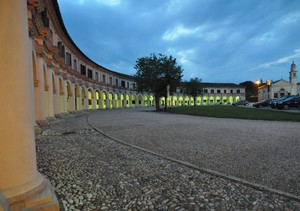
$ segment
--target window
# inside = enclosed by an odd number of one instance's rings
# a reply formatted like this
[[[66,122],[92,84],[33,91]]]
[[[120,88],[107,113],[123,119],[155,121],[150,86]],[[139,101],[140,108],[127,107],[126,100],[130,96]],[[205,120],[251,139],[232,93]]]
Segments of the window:
[[[227,90],[224,90],[225,95],[227,92]]]
[[[63,46],[62,42],[58,42],[58,48],[59,52],[58,50],[59,57],[60,56],[64,58],[65,58],[65,46]]]
[[[65,61],[66,65],[72,66],[71,54],[67,52],[66,53],[66,57]]]
[[[121,86],[124,87],[125,87],[125,81],[123,79],[121,82]]]
[[[86,67],[85,66],[81,64],[80,67],[81,67],[80,70],[81,68],[81,73],[82,75],[86,75]]]
[[[221,93],[221,92],[218,88],[217,93]]]
[[[238,88],[236,93],[240,93],[240,90]]]
[[[95,80],[99,81],[97,80],[99,80],[98,72],[95,72]]]
[[[204,93],[206,93],[207,95],[208,91],[207,89],[206,89],[204,89]]]
[[[119,86],[119,82],[117,78],[116,80],[116,84],[114,85]]]
[[[88,69],[88,78],[93,79],[93,71],[90,69]]]
[[[102,75],[102,82],[105,83],[106,83],[106,79],[105,75]]]
[[[111,76],[110,79],[110,85],[112,85],[112,81],[113,81]]]
[[[214,93],[214,89],[212,89],[211,88],[210,93]]]
[[[230,90],[230,93],[233,93],[233,90]]]
[[[274,93],[274,98],[278,98],[278,93]]]
[[[127,82],[127,88],[130,88],[129,82]]]
[[[136,90],[136,84],[134,83],[132,85],[134,90],[135,88]]]

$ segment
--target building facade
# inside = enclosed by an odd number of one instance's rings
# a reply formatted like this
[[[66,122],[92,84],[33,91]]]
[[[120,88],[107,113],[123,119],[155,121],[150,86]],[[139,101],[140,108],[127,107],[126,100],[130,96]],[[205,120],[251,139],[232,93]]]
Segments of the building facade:
[[[56,0],[11,0],[7,1],[0,1],[0,17],[2,30],[0,34],[1,47],[0,52],[0,93],[4,101],[0,105],[1,126],[0,131],[0,211],[15,210],[59,210],[59,205],[48,181],[37,171],[34,136],[34,126],[39,125],[46,125],[52,120],[70,113],[80,112],[84,110],[122,108],[145,106],[155,106],[153,93],[136,93],[135,88],[135,82],[131,76],[110,70],[96,63],[90,59],[78,48],[69,35],[63,23],[58,4]],[[174,106],[193,105],[228,104],[245,98],[245,88],[230,84],[222,84],[206,83],[204,89],[208,91],[196,98],[195,103],[192,97],[179,92],[175,93],[167,99],[161,98],[159,103]]]
[[[299,94],[299,87],[298,78],[297,74],[296,65],[293,60],[290,68],[289,77],[290,81],[283,80],[283,79],[275,81],[268,81],[264,84],[261,85],[258,89],[258,100],[261,101],[267,99],[276,99],[282,97],[282,96],[295,95]]]

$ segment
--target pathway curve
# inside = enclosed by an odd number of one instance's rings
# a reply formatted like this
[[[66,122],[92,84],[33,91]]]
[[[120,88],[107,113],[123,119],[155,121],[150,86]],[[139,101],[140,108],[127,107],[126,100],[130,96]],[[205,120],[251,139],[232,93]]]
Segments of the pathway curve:
[[[61,202],[62,210],[169,210],[293,210],[300,210],[300,201],[267,191],[261,191],[249,186],[206,173],[169,160],[119,143],[95,131],[88,123],[88,115],[91,120],[104,121],[104,114],[109,116],[107,112],[100,111],[66,117],[53,122],[49,127],[44,127],[41,135],[37,136],[37,152],[38,170],[49,178]],[[139,119],[139,114],[129,110],[131,118]],[[119,122],[122,119],[119,112]],[[111,115],[113,122],[115,117]]]

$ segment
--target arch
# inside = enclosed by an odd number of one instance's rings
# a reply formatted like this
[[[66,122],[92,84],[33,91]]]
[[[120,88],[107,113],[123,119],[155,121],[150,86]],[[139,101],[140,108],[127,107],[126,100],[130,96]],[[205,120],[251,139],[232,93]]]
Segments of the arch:
[[[119,100],[119,94],[117,93],[115,93],[115,98],[114,96],[115,104],[115,108],[119,108],[120,107],[119,102],[120,98]]]
[[[72,108],[72,95],[71,86],[69,81],[66,82],[67,97],[67,111],[70,112]]]
[[[239,101],[240,99],[240,97],[238,96],[235,97],[235,102]]]
[[[134,107],[139,105],[139,101],[138,103],[135,95],[132,95],[132,106]]]
[[[48,117],[49,115],[49,94],[48,96],[49,92],[48,94],[49,88],[47,78],[47,74],[44,64],[43,66],[43,73],[44,85],[43,89],[44,87],[44,105],[45,113],[45,117]]]
[[[126,101],[125,96],[124,94],[121,94],[121,106],[120,104],[121,108],[124,108],[125,106],[125,99]]]
[[[154,106],[154,96],[151,95],[149,98],[150,104],[150,106]]]
[[[126,107],[130,107],[130,103],[129,105],[130,101],[130,97],[127,93],[126,98]]]
[[[99,104],[100,98],[100,93],[97,89],[95,92],[96,109],[99,109],[100,107],[100,102]]]
[[[173,105],[176,106],[178,105],[178,97],[177,96],[173,96]]]
[[[91,89],[88,89],[88,109],[93,109],[93,101],[94,97],[93,92]]]
[[[203,99],[202,103],[203,101],[203,105],[208,105],[209,101],[208,102],[208,97],[206,96],[204,96]]]
[[[216,96],[215,100],[216,104],[221,104],[222,103],[221,98],[220,96]]]
[[[233,102],[233,98],[234,97],[230,96],[228,101],[231,105]]]
[[[228,102],[227,96],[223,96],[222,99],[222,104],[227,104]]]
[[[161,97],[161,106],[165,106],[165,97]]]
[[[190,105],[189,101],[189,97],[187,95],[184,99],[184,102],[186,106]]]
[[[214,104],[215,102],[215,100],[213,96],[210,96],[209,99],[209,104]]]
[[[172,98],[173,97],[169,96],[167,98],[167,104],[168,106],[172,106]]]
[[[75,90],[74,89],[75,95],[75,111],[81,110],[80,109],[80,99],[79,86],[76,84],[74,88]]]
[[[82,87],[81,90],[81,102],[82,100],[81,104],[82,102],[82,107],[83,109],[87,109],[86,96],[86,91],[84,87]]]
[[[143,106],[144,104],[142,95],[139,95],[138,98],[138,106]]]
[[[201,104],[202,98],[199,96],[197,96],[196,99],[196,105],[201,105],[202,103]]]
[[[105,109],[107,108],[106,102],[107,98],[107,93],[104,91],[102,91],[102,108]]]
[[[109,108],[112,109],[113,107],[113,93],[111,92],[109,92],[109,97],[108,95],[109,103]]]
[[[146,94],[143,98],[144,107],[145,106],[149,106],[149,98]]]
[[[65,105],[64,94],[65,96],[63,82],[61,78],[59,78],[59,86],[60,102],[60,113],[64,113],[65,111]]]
[[[179,106],[183,106],[183,96],[180,96],[179,99]]]

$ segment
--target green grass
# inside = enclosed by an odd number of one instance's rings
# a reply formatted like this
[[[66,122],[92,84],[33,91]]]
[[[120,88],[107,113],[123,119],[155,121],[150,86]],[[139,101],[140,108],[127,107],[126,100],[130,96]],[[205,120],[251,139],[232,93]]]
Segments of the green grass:
[[[213,106],[196,106],[178,107],[174,107],[170,109],[170,113],[182,114],[211,117],[224,118],[248,119],[257,120],[262,120],[285,121],[300,121],[300,113],[294,113],[286,112],[275,110],[268,110],[252,108],[238,107],[232,106],[217,105]]]

